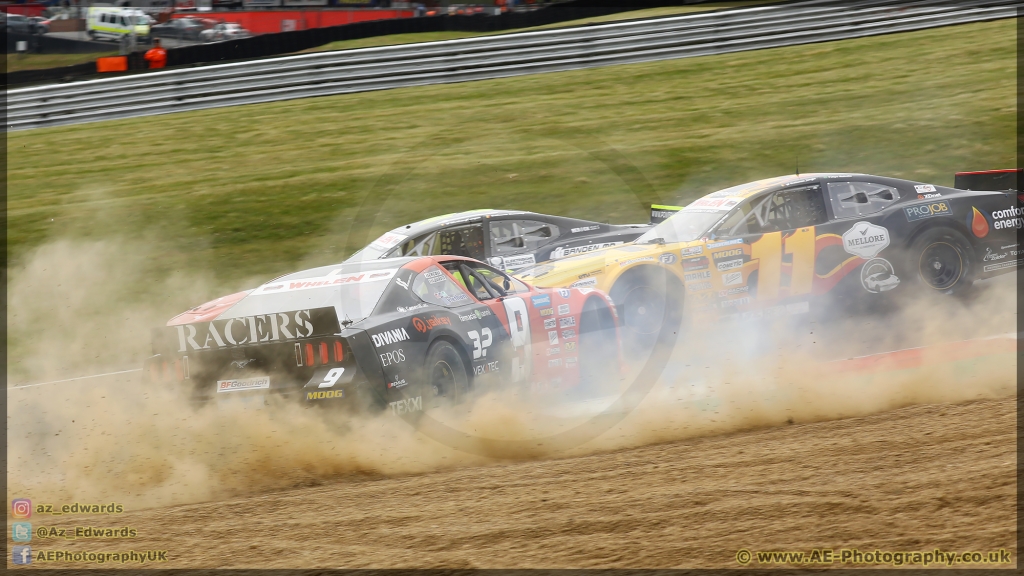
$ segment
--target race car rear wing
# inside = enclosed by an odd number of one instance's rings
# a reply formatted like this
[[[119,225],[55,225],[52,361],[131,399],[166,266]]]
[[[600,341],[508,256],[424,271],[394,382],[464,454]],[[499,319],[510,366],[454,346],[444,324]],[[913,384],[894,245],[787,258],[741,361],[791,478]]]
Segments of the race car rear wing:
[[[1013,169],[961,172],[956,173],[954,187],[961,190],[984,191],[1010,191],[1015,192],[1022,190],[1020,186],[1024,169]]]
[[[651,208],[650,224],[657,224],[666,220],[674,214],[682,209],[682,207],[665,205],[653,205],[652,203]]]

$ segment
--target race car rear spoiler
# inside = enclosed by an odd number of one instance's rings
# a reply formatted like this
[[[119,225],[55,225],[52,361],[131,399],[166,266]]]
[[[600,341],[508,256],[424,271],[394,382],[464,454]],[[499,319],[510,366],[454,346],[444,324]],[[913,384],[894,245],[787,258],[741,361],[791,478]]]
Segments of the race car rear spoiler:
[[[665,205],[653,205],[652,203],[651,208],[650,224],[657,224],[666,220],[674,214],[682,209],[682,207]]]
[[[1022,190],[1020,186],[1024,169],[1013,169],[961,172],[956,173],[954,187],[961,190],[984,191],[1010,191],[1015,192]]]

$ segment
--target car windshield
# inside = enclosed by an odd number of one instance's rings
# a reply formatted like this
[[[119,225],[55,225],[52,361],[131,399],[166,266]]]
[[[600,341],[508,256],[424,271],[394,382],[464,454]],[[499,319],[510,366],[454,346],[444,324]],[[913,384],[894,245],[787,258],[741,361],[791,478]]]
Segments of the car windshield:
[[[703,208],[693,208],[689,206],[653,228],[638,238],[635,243],[641,244],[686,242],[701,238],[716,223],[726,215],[726,211]]]

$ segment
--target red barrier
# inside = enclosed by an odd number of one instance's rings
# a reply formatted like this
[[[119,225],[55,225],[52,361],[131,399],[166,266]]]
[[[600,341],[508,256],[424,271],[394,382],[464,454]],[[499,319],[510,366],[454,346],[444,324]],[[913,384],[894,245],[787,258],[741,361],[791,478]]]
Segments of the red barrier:
[[[12,14],[24,15],[29,17],[42,16],[45,6],[42,4],[0,4],[0,10]]]
[[[259,34],[342,25],[365,21],[411,17],[415,15],[413,10],[378,9],[340,9],[338,10],[287,10],[239,11],[184,13],[175,14],[173,18],[200,18],[237,23],[254,34]]]
[[[96,62],[98,73],[128,71],[128,64],[126,56],[115,56],[113,57],[106,57],[98,58]]]

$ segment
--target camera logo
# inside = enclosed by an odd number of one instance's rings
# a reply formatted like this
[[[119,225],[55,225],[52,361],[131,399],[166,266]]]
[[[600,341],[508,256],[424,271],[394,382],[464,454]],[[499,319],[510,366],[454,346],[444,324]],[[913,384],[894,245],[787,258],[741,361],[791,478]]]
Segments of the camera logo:
[[[12,540],[16,542],[27,542],[31,541],[32,535],[32,527],[30,522],[14,522],[12,525]]]
[[[12,516],[15,518],[22,518],[26,519],[31,517],[32,508],[30,499],[14,499],[12,502]]]
[[[16,565],[26,565],[31,564],[32,560],[31,550],[31,546],[12,546],[12,563]]]

